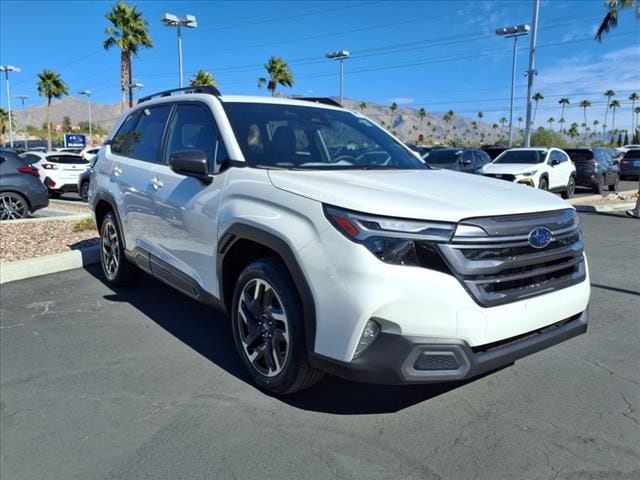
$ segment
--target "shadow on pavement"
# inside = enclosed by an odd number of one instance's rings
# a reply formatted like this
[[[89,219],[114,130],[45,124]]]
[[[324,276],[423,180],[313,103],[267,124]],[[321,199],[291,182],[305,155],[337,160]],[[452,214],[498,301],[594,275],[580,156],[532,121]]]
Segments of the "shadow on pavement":
[[[106,285],[113,293],[104,296],[105,300],[116,303],[129,303],[166,331],[198,353],[236,377],[251,385],[252,381],[238,357],[227,316],[222,311],[196,302],[148,275],[143,274],[139,285],[128,288],[114,288],[106,283],[99,264],[85,266],[86,271]],[[308,390],[284,397],[273,397],[286,404],[304,410],[345,415],[387,413],[395,412],[438,396],[462,385],[462,382],[431,385],[397,386],[374,385],[351,382],[328,375],[318,385]]]

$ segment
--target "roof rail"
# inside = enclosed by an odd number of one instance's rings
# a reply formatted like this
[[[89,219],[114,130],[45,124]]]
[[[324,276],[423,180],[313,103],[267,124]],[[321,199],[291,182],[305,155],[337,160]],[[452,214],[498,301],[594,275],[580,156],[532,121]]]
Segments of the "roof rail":
[[[301,97],[303,96],[297,97],[295,96],[291,99],[306,101],[334,106],[342,108],[342,105],[338,102],[328,97]]]
[[[212,95],[217,96],[221,95],[220,91],[216,88],[212,86],[190,86],[186,87],[168,90],[152,94],[139,99],[137,103],[139,104],[149,100],[153,98],[158,98],[171,96],[176,93],[203,93]]]

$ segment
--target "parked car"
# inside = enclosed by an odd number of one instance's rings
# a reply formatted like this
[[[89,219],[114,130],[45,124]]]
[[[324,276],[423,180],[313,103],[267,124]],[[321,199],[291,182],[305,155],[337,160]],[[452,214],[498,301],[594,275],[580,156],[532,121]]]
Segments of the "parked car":
[[[379,383],[426,383],[466,379],[494,370],[586,331],[590,286],[576,209],[549,193],[497,183],[484,177],[430,168],[391,135],[362,114],[331,105],[286,98],[223,96],[212,86],[163,92],[142,99],[118,121],[99,154],[90,185],[89,200],[99,229],[101,264],[106,283],[119,286],[134,281],[138,267],[194,299],[221,306],[229,312],[230,326],[240,360],[259,387],[277,394],[288,394],[314,385],[326,370],[350,379]]]
[[[47,188],[51,197],[55,198],[59,197],[62,193],[78,191],[78,181],[79,175],[89,167],[89,162],[78,155],[67,153],[51,152],[47,153],[35,152],[29,152],[22,155],[23,158],[38,168],[42,173],[41,178],[44,184]]]
[[[576,169],[565,152],[556,148],[513,148],[502,153],[491,163],[483,166],[483,174],[490,177],[523,184],[545,190],[553,191],[562,193],[563,198],[571,198],[575,192],[576,178]]]
[[[620,171],[620,177],[623,179],[638,179],[640,176],[640,149],[629,149],[624,155],[620,161],[619,165]]]
[[[509,147],[502,145],[486,145],[481,147],[481,151],[482,150],[488,154],[491,159],[492,160],[493,160],[499,156],[500,154],[509,149]]]
[[[430,166],[436,168],[441,168],[469,173],[480,173],[483,166],[492,161],[487,153],[479,149],[451,148],[443,148],[434,150],[424,159],[425,163]]]
[[[94,158],[98,151],[99,151],[100,147],[87,147],[80,152],[80,156],[86,160],[90,162]]]
[[[616,152],[609,148],[594,147],[590,148],[565,148],[564,150],[569,156],[573,162],[576,168],[576,184],[592,188],[593,192],[597,194],[601,193],[606,186],[611,191],[617,191],[620,178],[620,171],[616,157]]]
[[[0,220],[10,220],[23,218],[39,209],[47,207],[49,202],[46,188],[40,180],[38,169],[27,163],[14,152],[6,149],[0,149]]]
[[[78,180],[77,190],[83,201],[88,201],[88,195],[91,175],[94,169],[95,164],[97,159],[97,155],[93,155],[93,157],[89,161],[89,168],[83,172],[79,175]]]

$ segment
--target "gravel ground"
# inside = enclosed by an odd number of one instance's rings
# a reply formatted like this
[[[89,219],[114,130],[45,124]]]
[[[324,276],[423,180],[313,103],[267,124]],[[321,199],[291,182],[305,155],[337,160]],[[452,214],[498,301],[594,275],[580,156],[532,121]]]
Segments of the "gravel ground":
[[[78,220],[58,220],[42,222],[21,222],[17,223],[7,222],[0,223],[0,262],[10,262],[24,259],[65,252],[98,243],[97,233],[95,229],[74,232],[73,228]]]
[[[62,201],[50,200],[49,207],[50,209],[68,212],[88,214],[92,213],[87,204],[78,202],[79,203],[64,202]]]
[[[623,192],[619,193],[613,193],[607,194],[599,198],[595,199],[587,197],[588,198],[581,198],[575,199],[570,203],[577,204],[602,205],[614,205],[618,203],[622,203],[635,202],[638,196],[638,192]]]

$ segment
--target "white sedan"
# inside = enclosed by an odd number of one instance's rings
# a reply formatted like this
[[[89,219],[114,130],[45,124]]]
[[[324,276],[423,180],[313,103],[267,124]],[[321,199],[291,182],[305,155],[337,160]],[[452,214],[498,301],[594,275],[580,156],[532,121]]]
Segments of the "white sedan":
[[[77,192],[78,176],[89,168],[89,162],[80,156],[75,154],[60,152],[27,152],[21,156],[31,164],[39,169],[41,173],[40,177],[42,181],[47,188],[51,197],[54,198],[65,192]]]

